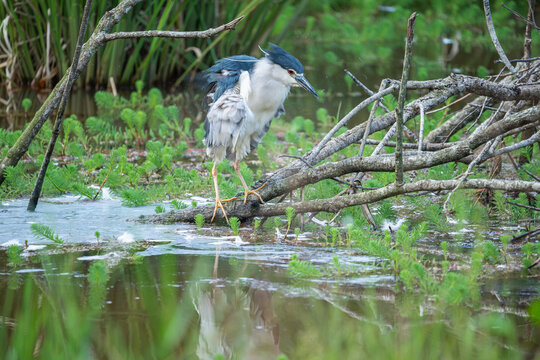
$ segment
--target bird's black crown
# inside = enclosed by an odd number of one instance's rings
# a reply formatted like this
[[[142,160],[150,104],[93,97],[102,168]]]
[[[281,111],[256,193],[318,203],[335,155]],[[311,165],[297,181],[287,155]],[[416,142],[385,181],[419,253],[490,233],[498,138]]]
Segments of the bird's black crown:
[[[281,66],[285,69],[292,69],[299,74],[303,74],[304,70],[303,66],[298,59],[293,56],[289,53],[278,46],[274,44],[270,43],[270,49],[264,51],[268,59],[274,63]]]

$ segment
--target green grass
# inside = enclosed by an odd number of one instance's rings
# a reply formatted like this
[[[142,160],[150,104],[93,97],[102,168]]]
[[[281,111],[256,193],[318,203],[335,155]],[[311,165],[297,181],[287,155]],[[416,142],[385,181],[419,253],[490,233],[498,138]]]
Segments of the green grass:
[[[132,79],[142,79],[147,83],[166,83],[183,75],[193,68],[193,64],[204,68],[218,59],[217,54],[250,53],[257,49],[257,45],[264,42],[281,9],[292,1],[283,1],[276,4],[270,0],[214,1],[201,2],[193,0],[182,2],[153,0],[141,2],[125,15],[113,31],[160,30],[175,30],[179,31],[202,30],[230,21],[241,15],[247,15],[232,36],[226,32],[215,39],[187,39],[179,40],[158,38],[150,39],[125,39],[107,43],[90,62],[79,83],[85,85],[92,84],[106,86],[112,75],[117,85],[132,84]],[[50,87],[69,67],[77,39],[83,4],[65,0],[48,3],[36,0],[10,2],[0,8],[0,21],[9,17],[7,33],[12,49],[11,58],[17,59],[12,77],[28,83],[32,81],[36,87]],[[87,33],[92,33],[102,15],[112,7],[111,2],[100,2],[93,5],[89,21]],[[0,67],[0,75],[3,79],[6,75],[5,68]],[[48,39],[50,43],[50,53],[46,52]],[[50,70],[50,76],[43,70],[48,66]],[[49,26],[50,35],[46,34]],[[198,58],[199,52],[204,55]]]

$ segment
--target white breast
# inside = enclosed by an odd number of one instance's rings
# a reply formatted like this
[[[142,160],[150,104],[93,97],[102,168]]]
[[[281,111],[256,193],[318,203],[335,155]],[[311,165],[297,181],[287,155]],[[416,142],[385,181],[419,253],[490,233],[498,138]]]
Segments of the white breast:
[[[288,95],[290,87],[286,85],[275,76],[276,71],[284,71],[278,66],[265,59],[257,62],[257,63],[251,75],[251,91],[248,98],[248,105],[254,115],[253,120],[255,127],[261,129],[273,118],[277,111]]]

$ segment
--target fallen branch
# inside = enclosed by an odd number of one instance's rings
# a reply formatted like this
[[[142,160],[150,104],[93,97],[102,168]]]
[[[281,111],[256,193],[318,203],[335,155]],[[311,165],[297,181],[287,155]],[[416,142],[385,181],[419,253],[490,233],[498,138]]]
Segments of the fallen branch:
[[[337,198],[319,199],[301,202],[274,204],[267,203],[262,205],[257,201],[249,201],[245,204],[241,201],[235,201],[227,204],[226,209],[229,216],[234,216],[244,220],[254,217],[264,217],[285,215],[287,207],[292,207],[297,214],[316,212],[336,212],[343,208],[353,206],[372,203],[398,195],[424,191],[436,192],[450,190],[456,187],[458,180],[423,180],[411,183],[405,183],[399,187],[394,183],[376,190],[354,194]],[[507,191],[530,192],[540,192],[540,183],[516,180],[480,179],[470,179],[462,182],[461,189],[487,189]],[[157,223],[193,222],[196,215],[201,213],[208,222],[213,214],[214,205],[207,205],[159,214],[138,217],[137,221],[148,223]],[[224,218],[220,215],[217,219],[224,222]]]

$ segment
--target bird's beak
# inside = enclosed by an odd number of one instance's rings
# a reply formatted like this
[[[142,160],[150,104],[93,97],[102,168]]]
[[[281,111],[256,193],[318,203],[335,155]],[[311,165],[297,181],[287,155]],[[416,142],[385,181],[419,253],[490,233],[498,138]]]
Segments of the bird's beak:
[[[315,90],[307,80],[304,76],[298,75],[296,76],[294,76],[294,77],[298,84],[318,99],[319,98],[317,93]]]

